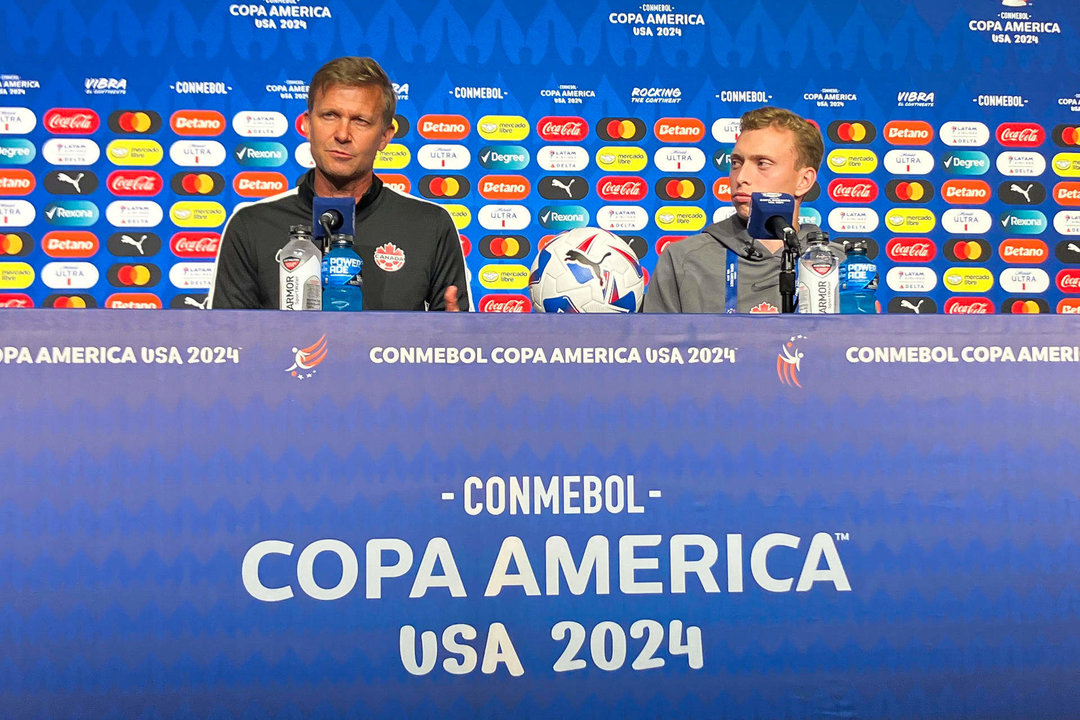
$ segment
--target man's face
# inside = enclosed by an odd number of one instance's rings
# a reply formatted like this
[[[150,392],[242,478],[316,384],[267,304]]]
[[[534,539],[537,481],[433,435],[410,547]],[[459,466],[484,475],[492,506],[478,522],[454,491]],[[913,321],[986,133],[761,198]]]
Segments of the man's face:
[[[781,192],[800,198],[811,189],[816,178],[816,171],[809,167],[799,168],[794,133],[790,130],[772,127],[744,131],[739,137],[732,152],[730,178],[733,204],[739,216],[745,220],[749,218],[752,192]]]
[[[360,86],[331,85],[314,99],[312,109],[304,115],[303,123],[311,144],[311,152],[317,169],[335,186],[339,188],[371,175],[376,154],[387,146],[394,134],[393,127],[383,125],[383,98],[380,90],[372,86]]]

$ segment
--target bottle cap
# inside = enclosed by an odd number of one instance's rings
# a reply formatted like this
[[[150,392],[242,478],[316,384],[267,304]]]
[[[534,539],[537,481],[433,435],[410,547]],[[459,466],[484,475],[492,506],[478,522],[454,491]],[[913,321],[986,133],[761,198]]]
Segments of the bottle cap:
[[[332,246],[343,246],[347,245],[349,246],[353,245],[353,236],[348,234],[340,233],[336,233],[330,236],[330,241]]]

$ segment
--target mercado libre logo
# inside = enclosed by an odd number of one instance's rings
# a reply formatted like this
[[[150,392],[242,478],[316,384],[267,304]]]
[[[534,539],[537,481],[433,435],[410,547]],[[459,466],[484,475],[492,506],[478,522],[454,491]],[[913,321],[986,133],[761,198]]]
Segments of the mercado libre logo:
[[[316,373],[316,367],[325,359],[327,352],[326,337],[324,333],[315,343],[303,348],[292,347],[291,351],[293,355],[293,364],[284,370],[297,380],[304,380],[313,377]]]
[[[805,354],[799,348],[799,341],[808,337],[800,334],[791,337],[787,342],[783,344],[777,357],[776,367],[778,377],[781,383],[790,387],[803,388],[798,378],[801,370],[801,361]]]

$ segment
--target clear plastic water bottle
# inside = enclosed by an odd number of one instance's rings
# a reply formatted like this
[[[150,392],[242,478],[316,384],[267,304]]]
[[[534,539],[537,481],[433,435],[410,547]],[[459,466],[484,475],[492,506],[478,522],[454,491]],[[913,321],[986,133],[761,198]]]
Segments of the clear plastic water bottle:
[[[847,249],[847,257],[839,266],[840,296],[840,309],[843,314],[877,313],[876,292],[878,281],[877,265],[867,257],[867,244],[865,240],[854,240]]]
[[[322,259],[322,309],[329,311],[361,311],[363,306],[362,275],[363,261],[354,250],[352,236],[343,234],[331,235],[330,250]]]
[[[840,313],[839,294],[838,257],[828,246],[829,238],[826,232],[817,231],[807,234],[808,248],[799,259],[798,268],[798,313]]]
[[[314,244],[311,226],[303,225],[290,226],[290,241],[275,255],[279,268],[279,310],[318,310],[322,309],[321,252]]]

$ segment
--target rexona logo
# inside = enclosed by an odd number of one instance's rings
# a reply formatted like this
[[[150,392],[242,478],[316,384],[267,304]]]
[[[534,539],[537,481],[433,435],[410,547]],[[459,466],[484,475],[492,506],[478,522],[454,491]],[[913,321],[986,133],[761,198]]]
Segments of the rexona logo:
[[[163,189],[163,180],[159,174],[152,171],[130,170],[119,170],[111,173],[107,178],[106,185],[112,194],[120,196],[135,196],[148,197],[156,195]]]
[[[927,150],[906,150],[896,149],[888,151],[884,158],[884,166],[889,173],[899,175],[927,175],[934,169],[934,158]]]
[[[486,200],[507,200],[512,201],[525,199],[531,193],[531,185],[528,179],[520,175],[487,175],[478,182],[478,193]]]
[[[665,143],[698,142],[705,138],[705,126],[701,120],[694,118],[662,118],[654,124],[653,132],[657,139]]]
[[[1080,235],[1080,212],[1074,211],[1062,211],[1055,214],[1053,223],[1055,231],[1060,234],[1071,236]]]
[[[162,306],[162,300],[157,296],[150,293],[113,293],[106,298],[104,307],[111,309],[160,309]]]
[[[1064,147],[1071,147],[1080,146],[1080,127],[1073,125],[1059,125],[1052,129],[1051,135],[1055,144]]]
[[[96,235],[87,231],[52,231],[45,235],[41,242],[42,249],[49,256],[55,258],[82,259],[93,257],[99,250],[99,241]]]
[[[704,183],[699,178],[673,177],[663,177],[655,183],[654,188],[656,195],[665,201],[696,201],[704,197],[706,190]]]
[[[472,129],[469,120],[460,115],[430,114],[421,117],[417,124],[417,132],[422,138],[430,140],[460,140],[466,138]]]
[[[55,108],[47,111],[43,118],[43,126],[51,133],[69,135],[87,135],[97,131],[100,125],[100,118],[95,111],[85,108]]]
[[[1055,174],[1062,177],[1080,177],[1080,153],[1070,152],[1056,154],[1053,158],[1052,165]]]
[[[886,245],[886,256],[895,263],[926,263],[932,261],[936,254],[936,246],[930,238],[920,237],[914,237],[904,238],[892,238]]]
[[[160,237],[154,233],[129,231],[114,233],[108,238],[106,246],[109,253],[121,257],[147,257],[155,255],[161,251],[162,243]]]
[[[1007,204],[1014,205],[1040,205],[1046,200],[1046,189],[1041,183],[1031,180],[1006,180],[998,186],[997,195],[998,199]]]
[[[982,175],[989,171],[990,167],[989,157],[984,152],[978,151],[964,150],[960,151],[949,151],[942,156],[942,167],[948,173],[956,175]]]
[[[233,153],[235,158],[240,165],[247,167],[279,167],[289,160],[289,152],[283,144],[277,142],[259,141],[251,141],[238,144]]]
[[[955,293],[981,293],[986,292],[994,286],[994,276],[988,269],[979,267],[956,267],[947,269],[943,275],[943,284],[948,291]]]
[[[107,271],[106,276],[109,283],[116,287],[153,287],[161,281],[161,270],[154,264],[114,264]]]
[[[915,180],[892,180],[887,184],[885,192],[888,199],[894,202],[909,203],[926,203],[935,197],[934,185],[925,180],[917,179]]]
[[[947,181],[942,185],[941,192],[942,198],[950,204],[985,204],[991,198],[991,190],[989,184],[981,180],[973,180],[953,179]]]
[[[1048,290],[1050,283],[1049,276],[1046,271],[1038,268],[1013,268],[1004,269],[999,276],[998,281],[1002,289],[1010,294],[1023,293],[1041,294]]]
[[[31,253],[34,248],[34,244],[33,240],[29,234],[24,232],[0,232],[0,257],[22,257]]]
[[[963,209],[956,208],[945,211],[942,217],[942,226],[946,232],[957,234],[984,234],[990,230],[993,224],[991,216],[987,211],[979,209]]]
[[[1069,268],[1058,271],[1055,280],[1058,289],[1063,292],[1073,294],[1080,293],[1080,269]]]
[[[47,205],[44,210],[44,215],[50,224],[61,227],[85,227],[93,225],[98,221],[100,214],[98,208],[94,203],[83,200],[63,200],[53,202]]]
[[[483,139],[490,141],[503,141],[518,142],[528,137],[531,128],[527,120],[520,116],[489,115],[481,117],[477,124],[477,131]]]
[[[37,125],[37,117],[30,108],[20,107],[0,107],[0,134],[13,134],[20,135],[29,133]]]
[[[936,216],[925,208],[893,208],[886,213],[885,220],[886,226],[889,231],[897,233],[911,233],[922,234],[930,232],[936,225]]]
[[[678,232],[687,233],[696,232],[707,224],[707,217],[704,211],[698,207],[675,206],[662,206],[656,212],[654,218],[657,226],[662,230],[669,232]]]
[[[1010,122],[999,125],[996,131],[997,141],[1002,145],[1008,147],[1025,147],[1030,148],[1042,145],[1046,138],[1045,130],[1039,124],[1028,122]]]
[[[182,140],[174,142],[170,147],[169,156],[173,163],[182,167],[217,167],[225,161],[227,153],[224,147],[220,142],[211,140]]]
[[[412,159],[412,154],[407,146],[397,143],[390,143],[382,150],[377,153],[374,168],[378,170],[399,170],[408,166]],[[305,143],[297,148],[296,157],[298,163],[305,167],[314,167],[314,161],[311,155],[309,143]],[[468,165],[467,152],[463,162],[457,166],[452,166],[444,160],[441,164],[424,165],[423,154],[426,149],[440,146],[425,146],[420,149],[421,156],[421,166],[430,169],[459,169]],[[452,146],[463,150],[463,146]]]
[[[78,138],[69,138],[67,139],[50,139],[42,146],[42,154],[46,161],[52,165],[85,166],[95,164],[100,157],[101,151],[97,143],[90,139]]]
[[[536,160],[538,167],[549,172],[579,172],[588,167],[590,158],[589,153],[581,146],[544,146],[537,153]]]
[[[520,145],[487,145],[480,150],[477,157],[482,167],[487,170],[521,170],[528,166],[530,161],[530,152]]]
[[[923,121],[915,121],[896,120],[886,123],[883,132],[884,140],[893,145],[928,145],[934,137],[934,131],[931,125]]]
[[[23,169],[0,169],[0,195],[9,196],[20,196],[29,194],[36,187],[36,179],[34,175],[28,171]]]
[[[271,111],[261,111],[247,110],[235,114],[232,119],[233,130],[242,137],[281,137],[288,131],[289,123],[285,115],[279,112]]]
[[[1004,231],[1010,234],[1040,234],[1049,226],[1046,216],[1039,210],[1014,210],[1003,213],[999,216],[999,221]]]
[[[715,152],[713,156],[713,164],[716,169],[723,173],[730,173],[731,167],[731,153],[733,150],[733,146],[722,147]]]
[[[878,186],[874,181],[867,179],[858,179],[838,178],[831,181],[828,187],[828,195],[834,202],[847,203],[871,203],[878,197]]]
[[[987,241],[981,238],[969,239],[951,239],[944,245],[944,254],[949,261],[956,262],[981,262],[987,260],[991,254],[991,249]]]
[[[221,237],[219,233],[207,232],[181,232],[174,235],[170,241],[170,250],[175,256],[185,259],[212,259],[216,257],[219,247]]]
[[[849,121],[839,120],[831,123],[827,129],[827,135],[832,142],[848,144],[868,144],[876,138],[876,127],[868,121],[864,120]]]
[[[648,185],[643,178],[636,176],[607,176],[600,179],[597,183],[597,194],[605,201],[639,202],[648,195]]]
[[[542,208],[537,214],[537,218],[541,226],[546,229],[560,231],[587,226],[590,219],[590,214],[584,207],[577,205],[550,205]]]
[[[222,134],[226,127],[226,119],[220,112],[209,110],[179,110],[170,117],[170,127],[175,134],[182,136],[212,137]]]
[[[589,127],[585,118],[574,116],[546,116],[537,121],[537,132],[544,141],[553,142],[579,142],[585,139],[589,133]]]
[[[174,224],[180,227],[217,227],[223,224],[227,218],[227,214],[223,206],[216,202],[182,201],[174,204],[170,209],[170,218]]]
[[[595,126],[596,134],[604,141],[637,141],[643,139],[646,133],[646,126],[642,120],[635,118],[602,118]]]
[[[0,165],[25,165],[30,163],[36,156],[36,147],[30,142],[22,138],[0,138]]]
[[[531,223],[531,215],[529,209],[523,205],[515,204],[511,205],[484,205],[478,212],[478,221],[484,229],[495,231],[512,231],[525,229]]]
[[[671,172],[694,173],[700,172],[705,167],[706,159],[704,152],[698,148],[686,147],[666,147],[658,149],[654,154],[653,161],[655,166],[662,172]]]
[[[528,287],[529,269],[523,265],[517,264],[490,264],[482,267],[478,274],[481,285],[487,289],[500,290],[520,290]]]
[[[603,170],[611,172],[639,172],[648,165],[648,157],[644,150],[638,147],[628,147],[606,146],[598,150],[595,157],[597,165]]]
[[[1049,258],[1049,249],[1046,243],[1040,239],[1028,238],[1010,238],[1005,240],[999,245],[998,252],[1000,257],[1007,263],[1020,264],[1040,264]]]
[[[458,199],[466,197],[472,188],[467,178],[458,175],[426,175],[419,180],[419,189],[422,196],[437,199]]]
[[[845,149],[834,149],[828,154],[826,163],[830,170],[839,174],[870,174],[878,167],[878,158],[871,150]]]
[[[109,143],[106,148],[106,155],[113,164],[121,166],[153,166],[159,164],[164,159],[164,152],[162,146],[157,141],[146,139],[117,139]]]
[[[109,115],[108,122],[108,127],[114,132],[121,134],[150,134],[158,132],[162,126],[162,120],[159,114],[151,110],[118,110]]]
[[[519,294],[498,294],[496,295],[485,295],[480,301],[478,307],[479,312],[498,313],[531,313],[532,305],[530,298]]]
[[[479,245],[479,251],[483,257],[491,259],[519,259],[528,255],[531,250],[531,245],[528,239],[521,235],[489,235],[482,238]]]
[[[989,299],[984,297],[958,297],[948,299],[943,307],[946,314],[993,314],[995,311],[994,303]]]
[[[18,290],[27,288],[32,285],[35,279],[35,272],[33,267],[26,263],[22,262],[0,262],[0,289],[7,290]]]
[[[581,176],[562,175],[558,176],[546,176],[541,178],[538,185],[539,194],[545,199],[566,201],[583,199],[588,195],[590,187],[587,180]]]
[[[1010,151],[998,155],[996,161],[996,167],[1001,174],[1009,176],[1037,176],[1043,174],[1046,168],[1046,161],[1042,154],[1034,152]]]

